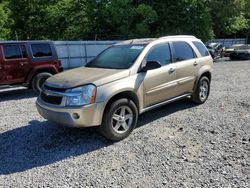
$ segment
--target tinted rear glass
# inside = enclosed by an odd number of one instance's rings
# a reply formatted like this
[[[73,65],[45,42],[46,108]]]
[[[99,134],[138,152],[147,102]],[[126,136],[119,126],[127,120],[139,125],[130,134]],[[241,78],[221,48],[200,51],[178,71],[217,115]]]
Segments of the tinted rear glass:
[[[203,57],[208,56],[210,55],[204,44],[200,43],[202,42],[194,41],[193,43]]]
[[[24,45],[4,45],[3,47],[5,59],[16,59],[27,58],[27,53],[26,49]]]
[[[52,52],[51,48],[49,44],[33,44],[31,45],[33,56],[34,57],[38,58],[39,57],[50,57],[52,56]]]
[[[180,41],[176,41],[178,42],[173,42],[173,45],[175,53],[175,58],[176,62],[192,59],[196,57],[192,48],[188,43]]]

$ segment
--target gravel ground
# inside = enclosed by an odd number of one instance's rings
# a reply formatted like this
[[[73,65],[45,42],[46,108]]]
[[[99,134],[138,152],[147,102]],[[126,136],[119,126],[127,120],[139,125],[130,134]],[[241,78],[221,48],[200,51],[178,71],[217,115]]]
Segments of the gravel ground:
[[[250,187],[250,61],[240,62],[221,61],[215,62],[215,69],[213,77],[210,99],[204,105],[196,106],[184,100],[171,104],[144,114],[139,118],[138,127],[130,137],[118,143],[109,142],[96,133],[94,129],[87,129],[83,130],[64,128],[49,122],[40,117],[35,108],[35,97],[31,91],[23,89],[12,91],[0,91],[0,187],[135,187]]]

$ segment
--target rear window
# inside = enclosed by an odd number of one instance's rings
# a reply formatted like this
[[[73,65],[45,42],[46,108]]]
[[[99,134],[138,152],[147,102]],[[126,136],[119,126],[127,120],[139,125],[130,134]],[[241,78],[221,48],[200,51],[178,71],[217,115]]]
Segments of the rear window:
[[[32,49],[33,57],[37,58],[42,57],[50,57],[52,56],[52,52],[51,48],[49,44],[32,44],[31,47]]]
[[[176,62],[184,61],[187,60],[191,59],[196,58],[196,56],[191,46],[187,43],[183,41],[176,41],[178,42],[173,42],[173,45],[175,54],[175,58]]]
[[[197,41],[193,41],[193,43],[203,57],[208,56],[210,55],[204,44],[202,44],[202,43]]]
[[[26,49],[24,45],[4,45],[3,48],[5,59],[18,59],[27,58],[27,53]]]

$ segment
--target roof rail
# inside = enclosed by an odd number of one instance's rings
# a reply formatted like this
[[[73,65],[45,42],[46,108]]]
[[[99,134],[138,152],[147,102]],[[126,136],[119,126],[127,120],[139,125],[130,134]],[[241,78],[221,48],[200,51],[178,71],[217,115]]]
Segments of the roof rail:
[[[161,37],[158,39],[162,39],[175,38],[185,38],[198,39],[194,36],[190,35],[175,35],[171,36],[167,36]]]

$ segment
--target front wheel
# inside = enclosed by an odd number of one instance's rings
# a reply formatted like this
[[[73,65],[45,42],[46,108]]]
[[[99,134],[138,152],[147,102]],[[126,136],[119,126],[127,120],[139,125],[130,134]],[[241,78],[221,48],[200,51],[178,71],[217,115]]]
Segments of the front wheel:
[[[38,94],[41,92],[42,87],[44,83],[48,78],[52,76],[52,74],[48,73],[40,73],[38,74],[33,78],[32,83],[32,88],[35,93]]]
[[[195,91],[191,97],[191,100],[196,103],[198,104],[202,104],[205,103],[208,98],[208,97],[210,93],[210,83],[209,79],[205,76],[201,77],[196,87]]]
[[[137,123],[138,117],[138,110],[135,104],[132,100],[128,99],[119,99],[110,105],[104,114],[102,126],[100,128],[101,133],[108,139],[111,140],[115,141],[119,141],[129,136],[129,135],[133,130],[135,127]]]

